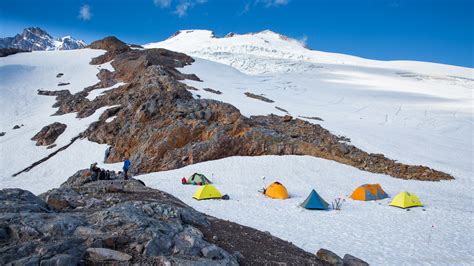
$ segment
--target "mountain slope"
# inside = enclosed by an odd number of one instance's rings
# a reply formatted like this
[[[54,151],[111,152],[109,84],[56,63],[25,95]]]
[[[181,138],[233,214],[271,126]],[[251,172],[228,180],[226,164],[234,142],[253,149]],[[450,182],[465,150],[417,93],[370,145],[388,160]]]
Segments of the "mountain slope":
[[[58,38],[54,38],[45,31],[38,27],[31,27],[23,30],[23,32],[13,37],[0,38],[0,48],[16,48],[29,51],[57,50],[68,50],[84,48],[87,45],[84,41],[75,39],[70,36],[67,36]]]
[[[1,187],[20,187],[40,193],[63,182],[70,172],[84,167],[95,161],[101,162],[107,142],[116,150],[101,167],[119,170],[122,155],[131,155],[133,172],[169,169],[193,164],[174,170],[137,176],[151,186],[170,192],[200,211],[266,231],[292,242],[312,253],[321,247],[327,247],[339,254],[350,253],[376,264],[469,264],[474,257],[469,248],[473,245],[470,232],[473,225],[470,216],[472,198],[472,143],[469,138],[472,131],[471,87],[473,82],[467,78],[422,74],[399,69],[345,64],[313,62],[248,54],[225,53],[220,55],[225,60],[248,58],[265,68],[265,74],[245,74],[228,65],[162,50],[136,50],[120,45],[111,53],[89,49],[22,54],[0,59],[2,106],[2,129],[7,134],[0,138],[2,161]],[[432,182],[396,179],[384,174],[372,173],[333,161],[307,156],[230,157],[219,160],[214,155],[226,155],[251,147],[253,151],[265,151],[268,143],[272,154],[291,154],[295,147],[307,152],[317,147],[326,149],[326,155],[345,158],[348,146],[362,147],[370,158],[383,158],[382,153],[403,163],[427,165],[452,175],[455,179],[450,181]],[[377,202],[360,202],[351,200],[348,196],[359,184],[379,182],[391,196],[405,189],[419,195],[425,207],[406,211],[388,206],[390,199]],[[56,143],[61,146],[81,132],[90,139],[79,139],[68,148],[42,164],[13,178],[11,174],[50,153],[46,147],[38,147],[29,139],[44,126],[53,122],[60,122],[68,126]],[[191,196],[197,187],[181,185],[181,178],[199,171],[209,176],[220,191],[231,196],[229,201],[195,201]],[[341,211],[315,212],[303,210],[298,206],[313,187],[327,202],[339,197],[347,201]],[[291,198],[284,201],[270,200],[256,191],[272,181],[281,181],[287,186]],[[311,129],[329,128],[332,134],[319,134],[319,130],[299,131],[295,124]],[[259,132],[270,141],[256,142],[253,132]],[[413,63],[408,67],[425,71],[426,63]],[[453,69],[447,66],[433,66],[436,71]],[[415,168],[405,165],[404,169],[409,175]],[[97,49],[111,48],[104,41]],[[326,145],[337,139],[341,146]],[[285,50],[283,39],[276,49]],[[42,95],[57,95],[56,100]],[[301,120],[285,118],[289,114]],[[279,132],[287,124],[289,131]],[[25,125],[12,130],[14,124]],[[126,83],[112,86],[118,80]],[[71,84],[58,87],[58,82]],[[373,167],[369,160],[364,167]],[[238,133],[229,137],[228,132]]]
[[[187,53],[196,57],[196,62],[184,68],[184,73],[195,73],[204,82],[185,81],[189,85],[199,89],[193,92],[195,96],[223,101],[234,105],[245,115],[290,114],[310,122],[319,124],[336,134],[350,138],[352,144],[374,153],[382,153],[401,162],[426,165],[447,171],[461,177],[471,176],[472,170],[472,141],[467,137],[473,130],[472,114],[474,79],[474,69],[429,63],[405,61],[378,61],[337,54],[308,50],[297,42],[270,31],[217,38],[209,31],[200,30],[181,31],[165,41],[146,45],[144,47],[159,47]],[[247,97],[246,92],[265,96],[275,103],[266,103]],[[203,89],[209,88],[223,92],[219,95]],[[309,117],[320,117],[325,121],[315,121]],[[231,66],[225,68],[218,62]]]
[[[144,45],[145,48],[163,48],[186,53],[190,55],[226,64],[248,74],[261,74],[269,72],[281,72],[279,73],[310,71],[314,68],[319,68],[318,64],[329,64],[357,66],[361,67],[402,69],[419,72],[426,74],[459,76],[467,78],[472,77],[472,71],[467,68],[431,63],[408,61],[377,61],[348,55],[310,50],[298,41],[269,30],[256,33],[242,34],[229,34],[222,38],[215,37],[212,31],[205,30],[181,30],[169,38],[163,41]]]

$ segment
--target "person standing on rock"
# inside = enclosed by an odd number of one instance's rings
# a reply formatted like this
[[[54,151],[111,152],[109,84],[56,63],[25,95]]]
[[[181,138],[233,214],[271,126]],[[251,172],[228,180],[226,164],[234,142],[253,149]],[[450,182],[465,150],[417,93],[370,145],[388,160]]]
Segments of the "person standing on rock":
[[[97,162],[93,162],[95,163],[91,164],[90,169],[88,170],[90,170],[92,174],[91,177],[92,181],[96,181],[99,177],[99,174],[101,170],[98,166],[97,168]]]
[[[106,150],[105,149],[104,163],[105,163],[111,152],[112,148],[111,146],[108,146]]]
[[[124,178],[127,179],[128,179],[128,171],[130,167],[131,163],[130,162],[127,158],[124,158],[124,166],[123,164]]]

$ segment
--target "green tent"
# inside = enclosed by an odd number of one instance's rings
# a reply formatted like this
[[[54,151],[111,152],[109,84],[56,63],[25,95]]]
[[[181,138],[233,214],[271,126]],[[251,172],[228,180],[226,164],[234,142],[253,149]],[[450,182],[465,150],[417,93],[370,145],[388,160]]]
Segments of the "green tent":
[[[194,174],[187,178],[185,183],[184,181],[183,184],[203,185],[204,185],[213,183],[205,176],[205,175],[197,173],[194,173]]]

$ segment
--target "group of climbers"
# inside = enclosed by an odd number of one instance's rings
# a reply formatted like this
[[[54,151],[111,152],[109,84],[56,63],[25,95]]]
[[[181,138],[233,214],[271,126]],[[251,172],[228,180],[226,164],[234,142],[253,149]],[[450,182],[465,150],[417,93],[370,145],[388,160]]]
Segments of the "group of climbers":
[[[91,164],[89,169],[91,173],[91,176],[92,180],[108,180],[111,178],[111,174],[112,172],[108,170],[99,168],[97,162],[95,162]],[[128,173],[131,167],[131,163],[128,158],[124,157],[123,158],[123,166],[122,168],[123,172],[123,176],[126,181],[129,177]],[[110,155],[112,151],[112,146],[108,146],[105,151],[104,158],[104,163],[106,163],[108,158]],[[122,172],[119,172],[120,175]]]
[[[100,180],[109,180],[110,178],[110,171],[105,169],[102,169],[97,166],[97,162],[95,162],[91,164],[89,169],[91,172],[91,178],[93,181]]]

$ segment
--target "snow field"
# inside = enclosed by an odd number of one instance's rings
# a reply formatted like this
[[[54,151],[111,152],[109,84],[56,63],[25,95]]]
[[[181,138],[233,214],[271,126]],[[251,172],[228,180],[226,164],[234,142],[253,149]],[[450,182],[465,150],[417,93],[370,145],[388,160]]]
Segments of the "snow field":
[[[101,55],[105,51],[86,49],[79,50],[21,53],[0,59],[0,103],[2,107],[0,111],[0,131],[5,131],[6,135],[0,138],[0,188],[15,187],[26,189],[38,194],[58,186],[79,169],[86,168],[94,161],[102,162],[106,145],[101,145],[84,140],[77,140],[74,144],[64,151],[59,152],[56,156],[29,171],[16,177],[11,177],[14,173],[18,172],[70,142],[71,138],[82,132],[93,122],[97,121],[102,112],[111,107],[105,107],[98,110],[90,117],[80,119],[76,118],[76,112],[59,116],[52,116],[58,109],[51,107],[55,102],[55,96],[42,96],[37,94],[37,89],[52,90],[68,89],[71,93],[75,93],[98,82],[96,75],[100,70],[95,66],[89,64],[91,58]],[[60,135],[56,141],[57,147],[50,149],[37,145],[30,139],[45,126],[58,121],[67,125],[65,132]],[[59,82],[70,82],[67,86],[57,86]],[[110,165],[106,168],[119,169],[119,166]],[[11,127],[18,124],[23,126],[15,130]],[[56,78],[57,73],[64,73],[62,77]],[[106,68],[111,64],[104,64]]]
[[[474,258],[472,251],[474,243],[471,232],[473,227],[472,200],[470,182],[462,181],[434,182],[408,181],[366,172],[328,160],[306,156],[262,156],[258,157],[233,157],[191,165],[180,169],[137,176],[147,185],[167,192],[176,196],[192,207],[210,215],[235,222],[261,230],[289,241],[314,254],[319,248],[327,248],[342,256],[347,253],[360,257],[373,265],[415,265],[424,264],[447,265],[470,265]],[[358,186],[366,183],[380,183],[384,190],[392,197],[403,191],[410,191],[418,195],[425,207],[405,210],[389,206],[391,199],[366,202],[353,200],[348,197]],[[207,200],[197,201],[191,197],[199,187],[191,185],[181,185],[181,178],[189,176],[195,172],[205,174],[221,192],[230,196],[230,200]],[[329,203],[339,197],[345,199],[341,211],[317,211],[304,209],[299,206],[306,198],[313,188]],[[287,189],[291,198],[285,200],[270,199],[257,191],[274,181],[280,181]]]

